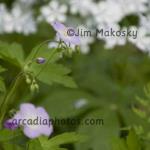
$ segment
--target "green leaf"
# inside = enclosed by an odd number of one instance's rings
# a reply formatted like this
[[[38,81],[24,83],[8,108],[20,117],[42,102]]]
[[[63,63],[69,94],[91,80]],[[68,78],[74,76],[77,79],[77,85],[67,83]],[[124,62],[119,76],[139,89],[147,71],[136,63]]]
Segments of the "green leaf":
[[[6,92],[6,89],[5,84],[2,78],[0,76],[0,92]]]
[[[24,148],[22,148],[14,144],[4,143],[2,145],[3,149],[1,150],[27,150]]]
[[[124,139],[114,138],[112,141],[112,150],[128,150],[127,147],[127,146]]]
[[[35,140],[32,140],[29,144],[29,150],[67,150],[64,148],[60,148],[61,145],[66,144],[73,143],[85,140],[85,136],[83,136],[73,132],[69,133],[66,133],[56,136],[49,140],[47,140],[49,139],[45,137],[41,137]]]
[[[56,136],[49,140],[49,146],[52,147],[59,146],[60,145],[74,143],[78,142],[82,142],[87,138],[84,136],[74,132],[69,132],[71,133],[66,133]],[[47,144],[46,143],[44,144],[45,143],[41,141],[43,141],[46,139],[40,138],[41,143],[43,143],[43,146]]]
[[[35,100],[39,102],[37,104],[44,107],[48,112],[50,116],[51,116],[54,118],[60,118],[62,119],[67,118],[71,118],[79,115],[86,111],[89,107],[93,106],[96,99],[87,92],[83,91],[82,90],[77,88],[78,89],[72,89],[64,88],[53,87],[49,88],[44,88],[44,94],[45,92],[44,96],[45,95],[41,100],[41,97]],[[77,108],[76,105],[81,100],[85,101],[85,105],[80,108]],[[97,104],[96,105],[97,107]],[[66,106],[68,107],[65,107]],[[61,128],[61,125],[60,126]]]
[[[68,75],[70,72],[71,71],[62,65],[56,64],[50,64],[42,65],[34,64],[36,65],[32,66],[31,71],[33,71],[35,75],[36,75],[38,80],[46,84],[51,85],[52,85],[53,82],[57,83],[62,84],[67,87],[69,87],[76,88],[77,86],[75,82],[74,83],[73,79]]]
[[[14,138],[14,131],[11,131],[6,129],[4,130],[0,130],[0,142],[3,142],[8,141]]]
[[[141,147],[140,142],[138,138],[138,137],[133,129],[131,129],[127,138],[127,143],[129,150],[141,150]]]
[[[53,82],[57,83],[62,84],[67,87],[76,87],[76,85],[72,78],[68,75],[70,72],[71,71],[63,66],[64,65],[54,64],[54,62],[61,58],[61,52],[58,52],[57,49],[50,49],[46,46],[48,45],[41,45],[43,46],[39,46],[35,47],[29,55],[27,59],[26,58],[26,63],[33,61],[33,62],[30,67],[28,71],[33,72],[37,78],[39,80],[44,83],[49,84],[47,85],[52,85]],[[45,64],[37,64],[35,59],[39,57],[41,57],[45,58],[46,62]]]
[[[54,150],[68,150],[66,148],[54,147],[50,149]]]
[[[5,92],[6,90],[5,84],[2,77],[0,77],[0,92]],[[6,69],[1,66],[0,67],[0,73],[7,71],[6,70]]]
[[[26,138],[20,130],[15,130],[13,131],[5,129],[3,130],[1,130],[0,133],[0,143],[6,143],[6,142],[13,145],[17,145],[21,147],[25,147],[27,142],[28,142],[28,138]]]
[[[21,45],[20,45],[16,43],[10,44],[4,42],[0,42],[0,58],[3,59],[3,60],[8,62],[18,67],[22,67],[24,62],[24,53]]]
[[[39,140],[38,139],[33,139],[35,140],[31,140],[29,143],[29,145],[28,150],[44,150]]]
[[[81,124],[78,130],[79,133],[83,134],[88,135],[89,139],[85,142],[80,144],[81,143],[77,143],[76,145],[76,149],[87,150],[89,149],[94,150],[100,150],[98,149],[105,150],[111,150],[112,146],[111,148],[112,139],[115,137],[118,137],[119,133],[119,123],[116,116],[115,112],[111,111],[108,109],[101,109],[103,110],[98,110],[88,114],[83,120],[90,119],[94,120],[98,119],[102,119],[104,120],[104,124],[103,125],[101,124],[88,125],[84,124],[84,125]]]
[[[135,108],[132,109],[134,113],[143,119],[146,119],[147,115],[145,111]]]
[[[7,71],[6,70],[6,69],[1,66],[0,67],[0,73]]]

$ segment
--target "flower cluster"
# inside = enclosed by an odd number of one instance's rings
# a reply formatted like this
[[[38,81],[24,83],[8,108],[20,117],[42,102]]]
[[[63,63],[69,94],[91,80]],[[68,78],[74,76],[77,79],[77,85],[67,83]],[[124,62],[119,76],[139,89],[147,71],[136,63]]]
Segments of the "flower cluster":
[[[49,23],[53,22],[57,20],[61,22],[65,22],[67,18],[66,15],[67,10],[67,6],[63,4],[64,5],[61,5],[57,2],[59,1],[53,1],[55,0],[51,1],[48,5],[41,7],[41,12],[43,20],[44,19]]]
[[[14,32],[18,33],[22,33],[26,35],[33,33],[35,33],[37,29],[36,30],[36,25],[35,20],[32,13],[31,9],[28,8],[27,5],[23,5],[22,3],[14,3],[11,11],[8,10],[4,4],[0,4],[0,33],[10,33]]]

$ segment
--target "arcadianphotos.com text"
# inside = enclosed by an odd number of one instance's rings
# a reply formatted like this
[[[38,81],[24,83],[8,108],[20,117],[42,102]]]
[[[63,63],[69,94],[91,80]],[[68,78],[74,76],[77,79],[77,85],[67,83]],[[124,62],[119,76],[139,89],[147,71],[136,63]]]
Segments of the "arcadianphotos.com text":
[[[92,37],[94,36],[103,38],[104,37],[123,37],[127,38],[127,37],[135,39],[137,39],[138,35],[138,30],[134,30],[127,28],[128,29],[115,30],[112,28],[107,29],[107,30],[102,28],[91,30],[87,29],[79,28],[76,30],[72,28],[68,28],[67,31],[67,35],[70,36],[88,37]]]
[[[104,124],[104,119],[100,118],[92,118],[82,119],[84,120],[70,118],[64,119],[60,119],[56,118],[52,119],[45,119],[37,116],[37,117],[33,119],[34,118],[22,119],[14,119],[12,120],[12,124],[17,125],[26,125],[30,126],[35,125],[49,125],[47,126],[56,125],[71,125],[73,126],[80,125],[93,126],[91,125],[103,126]]]

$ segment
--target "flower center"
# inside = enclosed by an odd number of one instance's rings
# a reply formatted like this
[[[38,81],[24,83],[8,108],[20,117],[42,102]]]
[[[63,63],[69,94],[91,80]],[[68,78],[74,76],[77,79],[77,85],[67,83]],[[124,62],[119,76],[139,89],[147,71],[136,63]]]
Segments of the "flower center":
[[[66,37],[68,37],[68,32],[67,34],[68,31],[66,27],[65,29],[60,33]]]

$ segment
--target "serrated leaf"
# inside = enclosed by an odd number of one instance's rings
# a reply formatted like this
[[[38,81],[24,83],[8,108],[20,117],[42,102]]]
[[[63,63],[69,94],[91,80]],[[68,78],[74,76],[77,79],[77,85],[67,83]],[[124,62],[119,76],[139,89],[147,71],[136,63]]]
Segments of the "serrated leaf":
[[[49,146],[52,147],[59,146],[60,145],[73,143],[80,142],[81,140],[81,142],[85,140],[87,138],[85,136],[78,134],[74,132],[69,132],[71,133],[66,133],[56,136],[49,140]],[[41,137],[40,141],[44,141],[43,137],[42,139]],[[45,143],[42,144],[44,145],[47,143],[43,144]]]
[[[28,150],[66,150],[68,149],[57,147],[59,146],[54,147],[44,146],[43,148],[41,141],[40,143],[39,139],[34,139],[36,140],[32,140],[29,144]],[[47,144],[47,143],[46,142],[46,144]]]
[[[57,83],[62,84],[67,87],[69,87],[76,88],[77,86],[75,82],[74,83],[73,79],[68,75],[70,72],[71,71],[62,65],[56,64],[51,64],[41,65],[36,64],[32,66],[31,71],[33,71],[36,77],[37,74],[37,79],[42,82],[46,84],[52,85],[53,82]]]
[[[60,55],[61,53],[56,50],[58,49],[50,49],[46,46],[48,45],[42,45],[44,46],[39,46],[35,47],[29,55],[27,59],[26,58],[26,63],[31,61],[32,60],[33,62],[30,67],[29,71],[34,73],[38,80],[39,80],[44,83],[51,85],[52,85],[53,82],[57,83],[62,84],[67,87],[76,87],[76,85],[72,78],[68,75],[70,72],[71,71],[62,65],[56,64],[52,64],[59,59],[60,59]],[[46,63],[44,64],[37,64],[35,61],[37,57],[41,57],[45,59],[46,61]]]
[[[3,60],[8,62],[18,67],[21,67],[23,65],[24,59],[24,53],[21,45],[17,44],[18,43],[9,44],[4,42],[0,42],[0,58],[3,59]]]
[[[64,144],[68,144],[77,142],[85,140],[85,136],[83,136],[73,132],[69,133],[65,133],[54,137],[49,140],[47,139],[49,138],[43,137],[39,137],[38,139],[32,140],[29,144],[29,150],[36,150],[34,149],[39,150],[67,150],[64,148],[59,147]]]
[[[141,147],[140,142],[134,130],[132,129],[131,129],[127,138],[127,142],[128,148],[130,150],[141,150]]]

